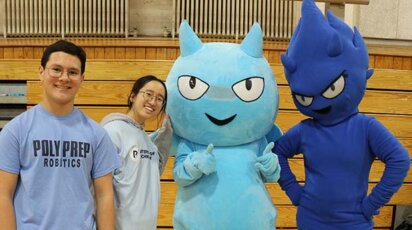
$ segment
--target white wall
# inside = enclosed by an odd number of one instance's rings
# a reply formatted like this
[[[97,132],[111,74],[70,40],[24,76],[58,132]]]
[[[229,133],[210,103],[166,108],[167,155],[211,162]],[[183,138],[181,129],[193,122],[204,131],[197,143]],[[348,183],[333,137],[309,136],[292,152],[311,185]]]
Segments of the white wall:
[[[412,42],[412,0],[370,0],[369,5],[360,5],[346,4],[345,6],[343,19],[348,25],[352,27],[356,26],[364,38],[404,40]],[[301,2],[297,1],[295,5],[296,14],[295,15],[296,22],[300,18]],[[326,4],[322,3],[317,3],[318,6],[324,13],[327,8]]]
[[[139,35],[150,36],[162,36],[166,26],[168,30],[171,30],[173,13],[172,9],[173,5],[173,0],[129,0],[130,26],[131,29],[137,27]]]
[[[3,12],[5,12],[5,7],[4,9],[5,4],[5,0],[0,0],[0,34],[3,35],[5,31],[4,32],[5,26],[5,15],[7,15]]]
[[[366,6],[360,6],[359,19],[359,28],[364,37],[391,39],[401,39],[412,40],[412,0],[370,0],[370,4]]]
[[[347,4],[345,7],[344,21],[351,26],[357,26],[362,35],[367,38],[406,40],[412,42],[412,0],[370,0],[369,5],[355,5]],[[168,30],[172,30],[173,6],[173,0],[129,0],[129,24],[130,29],[137,28],[140,36],[163,36],[164,29],[166,26]],[[0,34],[4,33],[5,18],[4,7],[5,0],[0,0],[0,12],[2,16],[0,16]],[[296,18],[296,22],[300,16],[300,11],[301,1],[295,2]],[[323,3],[317,3],[320,8],[324,10],[327,6]]]

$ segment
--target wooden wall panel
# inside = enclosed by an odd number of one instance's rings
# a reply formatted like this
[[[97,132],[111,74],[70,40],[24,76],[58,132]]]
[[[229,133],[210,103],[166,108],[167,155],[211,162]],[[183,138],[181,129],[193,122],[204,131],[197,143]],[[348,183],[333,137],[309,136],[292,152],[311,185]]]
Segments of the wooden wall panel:
[[[166,48],[166,60],[173,60],[177,59],[176,50],[176,48]]]
[[[114,59],[115,57],[115,48],[111,47],[105,47],[104,50],[104,59]]]
[[[263,55],[268,61],[269,63],[270,61],[270,59],[268,59],[270,51],[268,50],[263,50]]]
[[[115,57],[113,58],[118,59],[125,59],[126,57],[126,48],[122,47],[116,47],[115,50]]]
[[[128,59],[136,59],[136,48],[132,47],[128,47],[126,48],[125,49],[125,58]]]
[[[367,83],[368,88],[376,89],[393,90],[405,90],[409,91],[412,90],[412,71],[408,70],[403,70],[383,69],[374,69],[374,73]]]
[[[3,55],[5,59],[14,59],[14,51],[13,47],[5,47],[4,50],[4,55]]]
[[[98,59],[105,59],[105,48],[101,47],[96,47],[95,50],[95,58]]]
[[[156,50],[158,49],[154,48],[146,48],[146,54],[145,59],[150,60],[156,60],[156,52],[157,54]]]
[[[367,68],[375,68],[375,55],[369,55],[369,67]]]
[[[406,138],[398,138],[400,142],[407,150],[411,159],[412,159],[412,138],[408,138],[404,137]],[[411,172],[412,170],[412,169],[410,170]]]
[[[136,48],[136,59],[146,59],[146,48],[143,48],[140,47]]]
[[[24,47],[23,50],[23,55],[24,59],[34,59],[34,48],[32,47]]]
[[[95,57],[95,48],[89,47],[83,47],[83,48],[86,53],[87,60],[92,59],[96,58]]]
[[[402,69],[407,70],[412,70],[412,58],[408,57],[403,57],[402,60]]]
[[[13,50],[13,59],[24,59],[24,56],[23,47],[15,47]]]
[[[33,48],[34,50],[34,57],[32,58],[40,60],[42,56],[45,49],[44,47],[35,47]]]
[[[393,58],[394,57],[390,56],[377,55],[375,59],[375,63],[374,68],[376,68],[389,69],[393,67]]]
[[[109,50],[105,50],[102,55],[101,51],[95,51],[95,55],[89,55],[89,59],[110,59],[123,57],[128,59],[132,58],[154,60],[174,60],[180,55],[179,47],[177,39],[146,40],[140,39],[131,39],[70,39],[74,42],[88,49],[104,49],[109,48]],[[412,70],[412,47],[404,46],[387,46],[383,47],[372,45],[368,45],[369,51],[369,56],[370,68],[395,69]],[[43,49],[49,44],[56,41],[58,39],[36,39],[38,40],[27,39],[23,41],[19,40],[8,39],[7,42],[0,42],[0,59],[23,59],[40,58]],[[282,43],[269,41],[265,41],[263,46],[264,50],[263,52],[269,63],[280,64],[280,54],[285,52],[288,43]],[[118,53],[113,52],[115,48],[132,48],[136,49],[135,55],[121,55],[122,52]],[[34,51],[34,55],[22,55],[20,48],[30,48],[34,49],[38,48],[39,52]],[[210,40],[204,39],[204,42],[215,42],[220,40]],[[227,39],[223,42],[230,42],[239,43],[236,40],[232,41]],[[170,54],[176,52],[175,55]],[[176,50],[171,52],[169,50]]]
[[[395,56],[393,58],[393,64],[391,68],[396,69],[402,69],[402,65],[403,57]]]
[[[166,48],[162,48],[162,47],[160,48],[156,48],[156,60],[167,60],[166,57]]]

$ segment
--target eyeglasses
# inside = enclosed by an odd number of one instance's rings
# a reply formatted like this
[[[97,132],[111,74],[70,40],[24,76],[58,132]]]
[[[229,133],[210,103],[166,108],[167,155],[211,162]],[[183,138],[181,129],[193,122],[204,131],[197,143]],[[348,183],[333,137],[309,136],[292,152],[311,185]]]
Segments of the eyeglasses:
[[[68,77],[73,79],[77,79],[81,77],[81,72],[77,70],[72,70],[64,71],[62,68],[58,67],[47,67],[48,72],[49,76],[56,78],[60,78],[66,72]]]
[[[154,93],[155,92],[150,91],[140,91],[138,92],[143,94],[143,98],[148,101],[151,101],[154,97],[155,99],[155,101],[157,105],[162,105],[162,107],[165,103],[165,99],[163,97],[159,96],[155,96]]]

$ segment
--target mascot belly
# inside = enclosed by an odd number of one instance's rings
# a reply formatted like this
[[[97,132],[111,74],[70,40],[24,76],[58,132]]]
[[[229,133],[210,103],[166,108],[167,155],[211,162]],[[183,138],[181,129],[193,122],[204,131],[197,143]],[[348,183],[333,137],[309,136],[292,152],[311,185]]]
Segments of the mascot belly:
[[[179,187],[179,197],[176,202],[174,224],[175,229],[252,229],[259,225],[259,229],[273,229],[275,221],[276,213],[270,197],[266,190],[263,182],[256,172],[254,165],[256,161],[257,142],[244,146],[240,146],[232,148],[218,147],[214,148],[213,153],[216,159],[216,172],[201,178],[197,182],[185,187]],[[226,162],[233,162],[227,165]]]

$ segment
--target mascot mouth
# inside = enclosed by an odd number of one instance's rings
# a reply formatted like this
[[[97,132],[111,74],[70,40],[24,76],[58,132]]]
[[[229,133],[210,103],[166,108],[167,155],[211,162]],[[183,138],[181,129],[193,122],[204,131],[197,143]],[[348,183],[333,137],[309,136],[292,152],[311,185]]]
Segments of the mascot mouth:
[[[315,112],[321,114],[326,114],[330,112],[331,108],[331,106],[327,106],[327,107],[320,109],[316,110],[312,110]]]
[[[231,122],[236,116],[236,114],[228,118],[221,120],[217,119],[214,117],[206,113],[205,113],[208,119],[215,124],[219,126],[222,126],[227,124]]]

